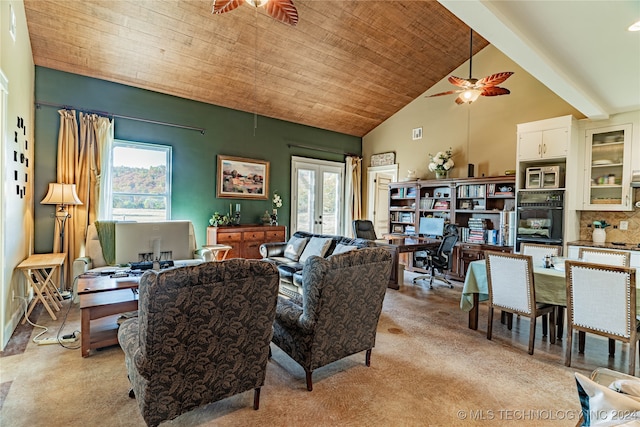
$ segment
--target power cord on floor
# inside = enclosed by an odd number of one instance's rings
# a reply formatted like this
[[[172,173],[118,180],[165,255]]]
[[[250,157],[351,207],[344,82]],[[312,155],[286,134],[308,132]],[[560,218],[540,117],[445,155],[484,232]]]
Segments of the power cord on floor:
[[[80,339],[80,331],[76,330],[71,334],[60,336],[65,324],[72,305],[74,304],[72,298],[66,312],[64,315],[62,323],[56,334],[56,340],[59,345],[64,348],[73,350],[81,348]],[[32,341],[37,344],[41,344],[42,340],[39,339],[40,336],[48,332],[48,328],[44,326],[33,323],[27,316],[28,302],[26,297],[16,296],[19,299],[24,303],[24,310],[25,318],[29,324],[35,327],[43,329],[43,331],[33,337]],[[63,339],[75,339],[71,342],[78,342],[78,344],[74,346],[67,346]],[[74,278],[74,285],[78,278]]]

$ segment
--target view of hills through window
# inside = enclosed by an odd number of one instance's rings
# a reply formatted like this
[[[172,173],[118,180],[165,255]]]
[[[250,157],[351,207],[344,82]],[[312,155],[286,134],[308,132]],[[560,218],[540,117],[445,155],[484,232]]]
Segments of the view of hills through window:
[[[171,147],[150,144],[130,143],[118,141],[114,144],[113,153],[113,164],[111,169],[112,199],[112,218],[118,220],[155,221],[170,219],[170,207]]]

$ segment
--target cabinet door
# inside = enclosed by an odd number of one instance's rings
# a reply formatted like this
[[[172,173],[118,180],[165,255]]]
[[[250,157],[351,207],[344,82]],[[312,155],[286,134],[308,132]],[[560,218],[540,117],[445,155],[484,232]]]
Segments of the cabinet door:
[[[542,139],[541,156],[544,158],[559,158],[566,157],[568,145],[568,128],[559,128],[557,129],[546,130],[542,132]]]
[[[585,161],[584,201],[583,210],[613,211],[628,211],[632,209],[630,181],[631,171],[631,124],[627,124],[586,130],[585,137],[586,150]]]
[[[542,144],[542,131],[535,131],[531,132],[522,133],[518,135],[518,156],[519,160],[536,160],[541,158]]]
[[[248,231],[243,233],[243,249],[242,253],[243,258],[250,259],[259,259],[263,257],[260,254],[259,249],[260,245],[265,242],[265,231]]]
[[[237,258],[242,257],[242,232],[225,232],[219,231],[217,234],[217,238],[215,243],[228,245],[232,247],[227,254],[226,259]]]

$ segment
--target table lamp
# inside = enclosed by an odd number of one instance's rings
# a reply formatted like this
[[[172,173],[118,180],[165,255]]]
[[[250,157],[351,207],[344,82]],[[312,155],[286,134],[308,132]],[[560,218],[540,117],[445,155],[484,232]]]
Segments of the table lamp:
[[[56,222],[58,223],[60,232],[60,252],[64,251],[64,242],[65,226],[67,219],[71,217],[67,210],[67,205],[81,205],[82,203],[77,194],[75,184],[53,183],[49,183],[48,192],[40,204],[52,204],[58,206],[55,215]],[[61,289],[61,291],[66,291],[66,286],[64,275],[64,269],[61,269],[61,288],[64,283],[65,289]]]

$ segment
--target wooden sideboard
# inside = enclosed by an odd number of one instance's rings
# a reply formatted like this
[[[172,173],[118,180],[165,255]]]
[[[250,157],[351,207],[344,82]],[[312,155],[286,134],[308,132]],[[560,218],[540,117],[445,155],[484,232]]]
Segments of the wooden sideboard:
[[[211,227],[207,227],[207,245],[223,244],[233,247],[227,254],[227,259],[234,258],[257,259],[261,258],[259,248],[262,243],[273,242],[282,242],[286,241],[286,226],[255,225],[250,224],[248,225]]]

